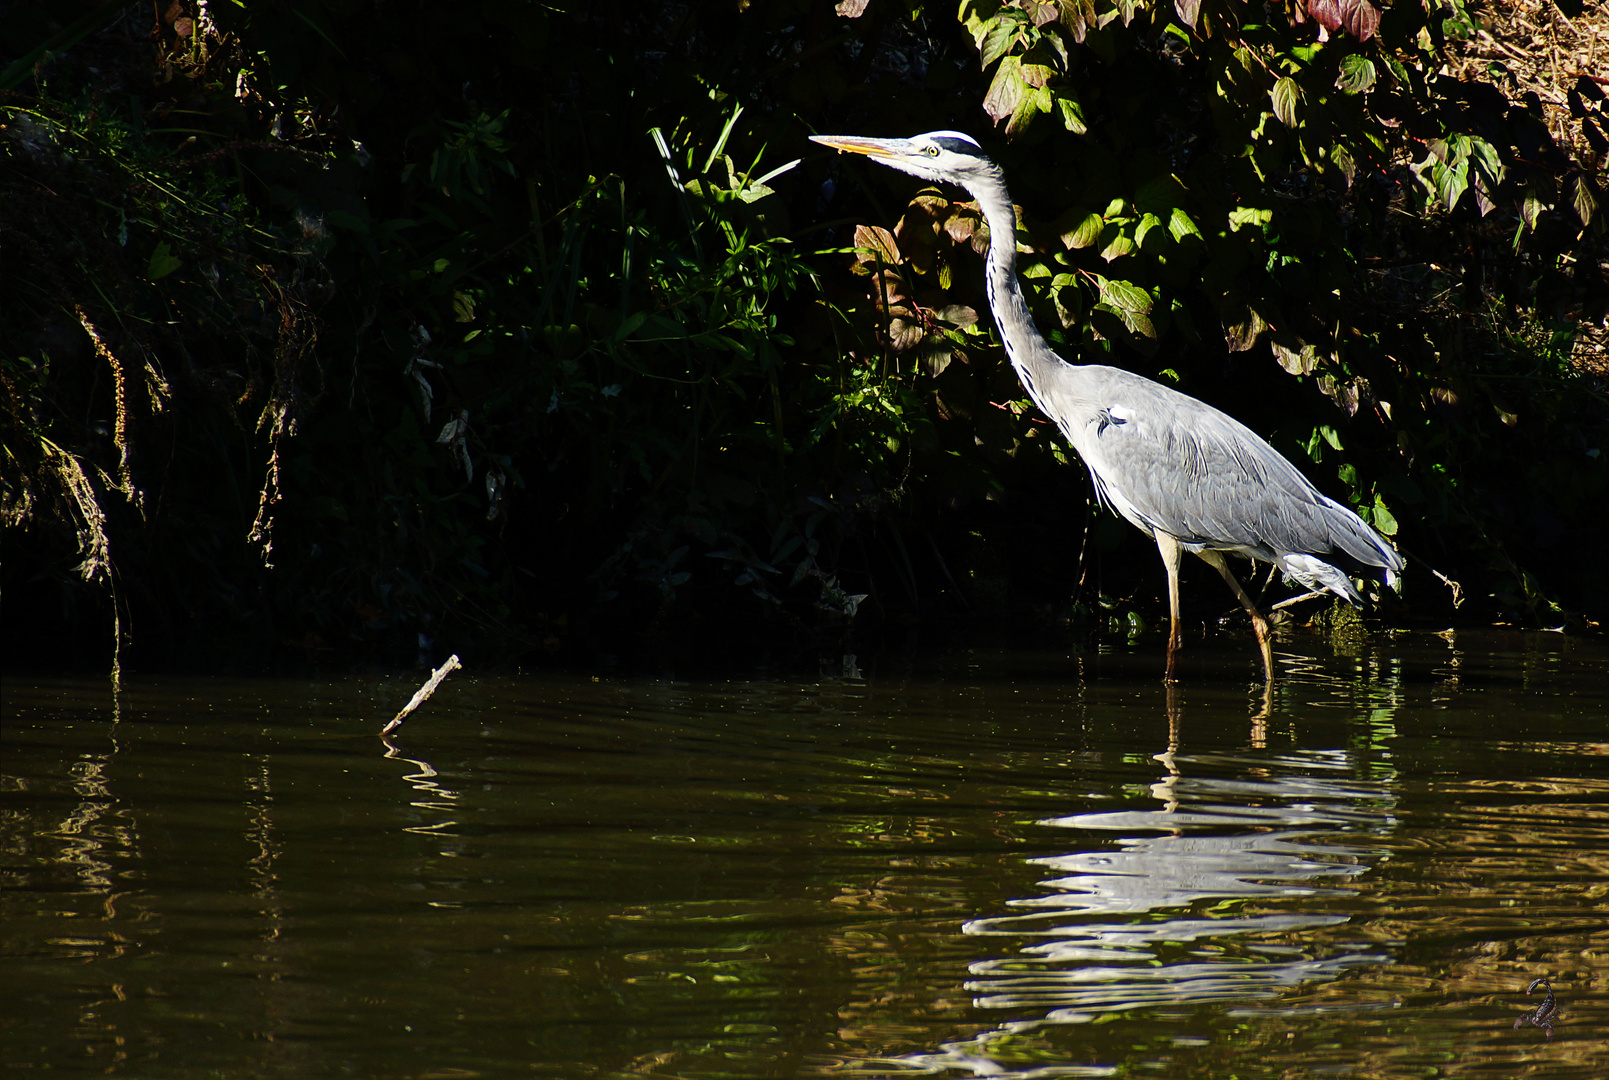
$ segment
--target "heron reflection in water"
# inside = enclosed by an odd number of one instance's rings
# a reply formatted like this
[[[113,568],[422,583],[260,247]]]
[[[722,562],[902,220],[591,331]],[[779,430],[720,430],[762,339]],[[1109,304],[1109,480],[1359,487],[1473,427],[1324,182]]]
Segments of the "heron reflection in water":
[[[1372,869],[1381,847],[1370,839],[1396,830],[1394,772],[1377,762],[1365,768],[1355,749],[1187,752],[1181,745],[1180,704],[1170,686],[1168,748],[1153,757],[1164,769],[1150,788],[1152,807],[1069,815],[1037,822],[1081,838],[1078,851],[1026,860],[1051,872],[1035,895],[1006,900],[1010,913],[974,919],[963,925],[965,935],[1003,948],[969,964],[966,986],[976,1008],[1032,1014],[900,1061],[927,1069],[968,1069],[979,1075],[998,1075],[1038,1029],[1097,1022],[1112,1014],[1186,1006],[1238,1009],[1295,992],[1308,983],[1333,981],[1354,969],[1392,963],[1392,955],[1344,930],[1351,916],[1335,912],[1335,900],[1355,893],[1349,883]],[[1111,839],[1091,844],[1090,834]]]

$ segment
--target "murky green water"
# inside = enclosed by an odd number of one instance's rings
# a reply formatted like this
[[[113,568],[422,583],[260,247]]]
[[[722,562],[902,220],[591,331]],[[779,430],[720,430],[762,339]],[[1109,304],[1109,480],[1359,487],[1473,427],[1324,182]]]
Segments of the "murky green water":
[[[12,1071],[152,1077],[757,1076],[1604,1077],[1609,1069],[1609,648],[1556,635],[1383,636],[1341,653],[1314,640],[1289,641],[1270,715],[1255,720],[1244,642],[1194,647],[1189,681],[1168,701],[1155,654],[1097,659],[979,652],[875,667],[836,658],[811,681],[480,679],[461,671],[387,744],[373,734],[418,685],[413,677],[330,682],[142,680],[114,704],[100,682],[5,680],[0,805],[0,1063]],[[1550,977],[1565,1014],[1552,1031],[1522,1023],[1528,982]]]

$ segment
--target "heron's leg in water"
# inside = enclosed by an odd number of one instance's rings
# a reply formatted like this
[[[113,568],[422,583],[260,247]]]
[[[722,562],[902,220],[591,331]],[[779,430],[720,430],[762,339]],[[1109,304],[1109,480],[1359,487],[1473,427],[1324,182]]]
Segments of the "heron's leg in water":
[[[1222,554],[1216,551],[1205,550],[1198,553],[1199,557],[1219,571],[1251,618],[1254,633],[1260,649],[1266,679],[1270,684],[1273,679],[1271,634],[1268,622],[1234,576]]]
[[[1180,621],[1180,580],[1179,576],[1183,550],[1175,538],[1157,530],[1154,535],[1167,573],[1171,624],[1166,656],[1166,667],[1165,682],[1174,682],[1177,655],[1183,645]]]

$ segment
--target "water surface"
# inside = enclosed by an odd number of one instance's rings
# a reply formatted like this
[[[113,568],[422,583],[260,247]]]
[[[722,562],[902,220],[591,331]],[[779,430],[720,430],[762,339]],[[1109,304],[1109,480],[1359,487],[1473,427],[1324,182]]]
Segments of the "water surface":
[[[460,671],[388,742],[375,734],[419,684],[415,675],[318,681],[140,679],[115,701],[101,681],[4,679],[3,702],[0,1063],[11,1070],[123,1076],[651,1076],[1603,1077],[1609,1069],[1609,648],[1558,634],[1387,635],[1338,648],[1309,638],[1283,641],[1281,681],[1264,717],[1243,643],[1193,648],[1188,681],[1169,697],[1155,655],[1089,657],[980,651],[877,663],[832,656],[813,679],[484,678]],[[1565,1014],[1550,1030],[1522,1022],[1533,978],[1551,979]]]

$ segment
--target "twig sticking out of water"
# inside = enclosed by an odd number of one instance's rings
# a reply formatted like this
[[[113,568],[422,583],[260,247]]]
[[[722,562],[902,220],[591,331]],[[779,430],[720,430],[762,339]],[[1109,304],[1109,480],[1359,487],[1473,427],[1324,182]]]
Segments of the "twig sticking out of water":
[[[446,662],[433,672],[432,676],[415,694],[407,704],[386,726],[381,732],[382,736],[388,735],[403,723],[406,718],[430,697],[451,671],[461,668],[459,657],[455,654],[448,658]]]

